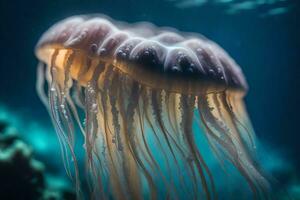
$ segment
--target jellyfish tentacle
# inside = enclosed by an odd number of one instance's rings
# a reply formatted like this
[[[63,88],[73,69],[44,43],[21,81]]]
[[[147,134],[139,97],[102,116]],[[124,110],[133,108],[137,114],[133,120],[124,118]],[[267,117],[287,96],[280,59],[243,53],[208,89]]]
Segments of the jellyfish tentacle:
[[[194,177],[193,188],[198,184],[196,176],[200,177],[207,199],[216,198],[212,175],[193,140],[192,122],[194,118],[193,110],[196,102],[202,121],[210,123],[204,125],[209,137],[222,145],[229,153],[229,158],[247,180],[255,195],[259,195],[259,189],[262,185],[259,171],[252,170],[253,163],[249,163],[250,155],[243,137],[240,133],[243,128],[248,132],[238,120],[233,110],[235,105],[228,96],[227,92],[211,93],[197,96],[189,95],[170,94],[165,91],[148,88],[148,93],[142,94],[143,86],[138,83],[127,78],[108,64],[103,67],[98,66],[93,68],[90,66],[84,67],[89,70],[94,70],[93,75],[85,87],[83,96],[86,115],[86,126],[84,131],[88,158],[88,166],[98,183],[94,182],[94,187],[91,193],[96,197],[97,190],[103,193],[104,189],[101,176],[105,176],[97,166],[102,166],[95,143],[99,134],[99,129],[104,128],[103,136],[106,140],[105,144],[108,148],[110,172],[114,178],[109,178],[118,197],[125,196],[129,199],[125,194],[131,193],[133,198],[139,198],[141,190],[136,187],[139,177],[129,177],[133,170],[141,169],[146,178],[153,197],[157,196],[152,172],[159,171],[159,167],[150,151],[142,129],[141,121],[146,120],[152,127],[153,133],[164,152],[163,142],[167,145],[174,162],[179,170],[178,159],[184,158],[189,152],[193,161],[186,165],[190,165],[188,172],[189,176]],[[61,136],[60,141],[66,158],[69,151],[73,154],[72,150],[66,150],[66,146],[74,146],[74,130],[72,118],[80,125],[77,110],[69,93],[72,86],[69,71],[72,64],[72,53],[66,53],[64,63],[64,71],[55,67],[55,61],[59,51],[53,53],[51,72],[52,81],[50,90],[55,89],[49,96],[52,113],[57,131]],[[165,196],[170,197],[175,194],[176,188],[172,179]],[[114,147],[109,140],[115,135],[117,139],[116,145],[120,152],[116,152]],[[180,97],[179,106],[179,114],[176,110],[176,97]],[[146,112],[140,113],[140,100]],[[135,130],[134,124],[140,125],[140,131]],[[66,168],[70,169],[70,162],[66,159]],[[243,159],[238,152],[242,150],[245,154]],[[165,151],[166,162],[170,165],[170,161]],[[164,120],[162,112],[167,114],[167,121]],[[182,141],[173,137],[182,135]],[[132,161],[123,161],[128,155]],[[159,126],[160,136],[154,128]],[[123,143],[127,149],[126,154],[122,148]],[[123,179],[129,186],[122,186]],[[178,127],[178,118],[183,119]],[[151,170],[147,169],[145,163],[149,164]],[[195,174],[193,164],[199,172]],[[172,186],[174,189],[173,194],[169,192]],[[144,100],[150,96],[151,102]],[[99,123],[100,115],[104,122]],[[195,199],[198,193],[194,188]],[[118,163],[122,163],[122,168],[118,167]],[[257,173],[257,178],[253,178],[253,174]],[[149,114],[149,106],[153,111]],[[100,81],[102,72],[104,78]],[[71,177],[71,171],[67,170]],[[218,139],[221,134],[222,140]],[[180,147],[181,142],[185,143]],[[82,70],[82,74],[87,72]],[[212,105],[215,110],[211,110]],[[136,134],[141,134],[140,138]],[[96,108],[97,112],[93,112]],[[208,176],[209,180],[204,175]]]
[[[169,144],[173,146],[174,143],[173,152],[175,152],[175,149],[179,152],[178,157],[181,155],[182,160],[185,160],[186,156],[184,155],[186,154],[183,149],[183,148],[185,145],[186,144],[179,145],[168,130],[166,133],[164,137],[163,138],[167,137],[167,138],[163,140],[168,140]],[[156,136],[156,138],[160,144],[160,148],[164,148],[162,146],[161,140],[157,134],[155,129],[154,128],[154,122],[158,120],[151,120],[149,116],[153,116],[150,114],[148,114],[150,115],[145,117],[148,118],[148,123],[149,121],[151,128],[152,126],[152,130]],[[193,167],[192,168],[191,163],[185,163],[184,161],[184,165],[188,165],[188,174],[192,181],[193,180],[192,184],[195,189],[195,182],[197,185],[197,181],[193,178],[195,178],[195,173],[194,175],[190,174],[193,173]],[[167,155],[165,155],[164,155],[167,166],[168,171],[170,171],[170,162]],[[176,160],[180,158],[175,158],[175,165],[178,171],[179,177],[181,173],[178,164],[178,160],[176,164]],[[162,153],[166,154],[164,149],[162,149]],[[188,195],[194,196],[190,193],[185,193]],[[196,193],[196,191],[198,190],[194,189],[194,193]],[[181,180],[180,179],[180,184],[183,184]],[[164,106],[160,105],[161,108],[163,108],[163,107]],[[165,129],[166,125],[164,124],[163,124]],[[146,97],[145,101],[148,101]],[[177,133],[177,135],[180,135],[180,133]],[[191,170],[192,172],[190,172],[190,169]],[[150,106],[153,107],[153,106],[154,105]],[[168,107],[164,108],[164,109],[165,109]],[[166,111],[164,110],[162,110],[162,111]],[[173,186],[172,186],[173,188],[175,187]]]
[[[230,107],[227,103],[226,94],[227,93],[223,92],[218,95],[218,99],[221,103],[222,104],[221,108],[222,110],[223,116],[221,116],[229,128],[230,131],[232,132],[236,142],[237,142],[236,145],[240,146],[245,154],[246,157],[249,157],[250,155],[247,148],[245,147],[247,147],[242,137],[241,136],[240,132],[239,132],[234,119],[234,116],[231,111]]]
[[[51,116],[53,123],[54,121],[55,128],[59,137],[59,139],[63,153],[63,158],[64,162],[63,163],[66,170],[67,174],[70,178],[72,178],[69,166],[69,162],[68,161],[65,157],[67,157],[67,151],[65,143],[68,141],[65,141],[63,136],[64,136],[63,128],[61,127],[61,123],[59,119],[59,115],[58,108],[59,108],[58,103],[57,104],[58,99],[57,97],[59,92],[57,92],[58,87],[55,80],[57,71],[55,67],[55,61],[59,51],[57,50],[53,52],[53,54],[51,60],[50,70],[51,74],[51,82],[49,90],[49,103],[51,112]]]
[[[150,95],[149,93],[151,92],[149,88],[147,88],[146,90],[145,88],[145,93],[143,96],[144,107],[145,113],[145,117],[147,122],[150,127],[155,138],[156,143],[157,141],[158,146],[163,154],[165,158],[168,158],[166,151],[166,150],[163,146],[163,144],[159,136],[159,134],[157,130],[155,129],[155,125],[153,117],[154,116],[150,113],[152,112],[151,105],[151,101],[148,100],[148,99]],[[170,170],[170,164],[168,159],[165,160],[167,167],[167,169]]]
[[[217,160],[220,164],[220,165],[224,172],[228,175],[225,165],[224,159],[222,156],[218,144],[219,142],[216,143],[214,140],[219,141],[225,140],[227,143],[231,141],[229,137],[226,135],[219,135],[221,134],[220,133],[224,132],[223,128],[217,124],[213,123],[215,120],[217,123],[217,119],[211,114],[212,110],[217,109],[218,105],[218,102],[213,102],[213,105],[209,105],[207,99],[209,95],[213,95],[210,92],[209,94],[197,96],[197,105],[198,113],[200,117],[200,119],[196,119],[197,124],[200,129],[202,127],[204,131],[205,129],[204,135],[207,139],[208,143],[217,159]],[[210,127],[211,125],[219,134],[216,134]]]
[[[64,74],[63,91],[65,93],[67,93],[72,85],[72,81],[70,73],[70,69],[76,55],[77,54],[73,51],[68,51],[65,56],[64,59],[63,64]]]
[[[234,120],[234,116],[228,103],[226,97],[226,93],[222,93],[220,98],[223,103],[224,107],[224,108],[229,116],[227,119],[229,120],[232,128],[237,135],[240,136],[239,141],[239,143],[241,147],[242,152],[241,156],[243,167],[247,172],[247,173],[251,174],[251,177],[257,188],[259,194],[264,195],[265,195],[267,190],[268,190],[268,185],[265,179],[262,177],[261,172],[257,171],[259,170],[258,168],[254,166],[256,164],[252,162],[255,160],[252,155],[249,151],[249,149],[242,138],[240,133]]]
[[[97,189],[98,190],[103,193],[104,189],[100,178],[103,173],[101,173],[102,169],[101,161],[99,163],[101,168],[97,171],[95,168],[96,162],[101,160],[95,155],[95,141],[96,143],[99,128],[98,124],[97,115],[99,111],[98,107],[97,96],[98,92],[97,81],[99,77],[104,71],[104,63],[99,62],[94,70],[93,75],[90,80],[87,84],[85,91],[85,117],[84,140],[85,138],[84,145],[87,156],[87,167],[91,171],[94,176],[94,180],[98,180],[90,189],[93,195]],[[87,62],[91,65],[93,63]],[[89,68],[91,66],[86,66]]]
[[[166,143],[168,147],[169,152],[170,151],[175,163],[175,166],[179,172],[179,170],[178,161],[175,154],[173,147],[173,146],[170,142],[169,136],[170,134],[163,122],[162,115],[162,95],[162,91],[151,90],[151,102],[153,113],[155,120],[159,127],[159,129],[163,136],[164,140]],[[172,175],[171,178],[171,182],[173,182],[174,181]],[[173,187],[174,192],[177,192],[175,187],[174,189]],[[171,185],[173,185],[172,183]]]
[[[170,94],[164,90],[165,94],[164,103],[159,106],[163,109],[161,113],[167,113],[167,120],[164,120],[165,123],[163,123],[164,126],[166,131],[166,135],[172,146],[174,143],[174,148],[172,147],[175,155],[174,162],[175,160],[175,165],[178,171],[179,179],[180,184],[184,187],[180,188],[183,189],[187,188],[184,182],[181,171],[179,165],[179,160],[185,160],[187,156],[187,149],[184,149],[187,145],[182,142],[184,141],[180,141],[180,135],[183,135],[178,131],[180,130],[175,130],[174,122],[172,122],[172,118],[174,118],[174,115],[177,115],[175,107],[175,104],[171,109],[169,104],[170,98],[173,103],[174,103],[176,99],[176,94]],[[187,192],[185,193],[197,199],[197,182],[195,178],[195,175],[192,175],[193,171],[193,167],[191,163],[189,162],[185,162],[182,164],[186,165],[188,175],[191,181],[193,179],[192,184],[194,192],[193,193]],[[172,126],[171,131],[168,131],[167,127],[168,123],[171,128]],[[176,139],[172,136],[175,135]],[[175,112],[172,115],[171,112]],[[170,116],[173,115],[173,117]],[[176,154],[175,153],[176,150]]]
[[[73,83],[74,87],[73,85],[73,90],[72,97],[74,100],[75,105],[82,109],[86,108],[84,106],[84,99],[85,99],[84,95],[82,91],[83,91],[83,87],[77,82],[75,82]]]
[[[86,96],[85,103],[86,108],[85,111],[86,111],[85,116],[86,116],[85,129],[86,136],[85,137],[85,145],[88,155],[91,155],[91,149],[93,149],[95,140],[97,136],[98,125],[97,118],[98,109],[97,96],[98,91],[97,82],[98,78],[104,70],[104,65],[103,63],[99,63],[99,64],[95,69],[93,75],[93,76],[90,81],[89,81],[85,90],[85,98]]]
[[[167,182],[166,178],[163,173],[159,166],[158,162],[155,159],[152,153],[148,144],[148,142],[145,136],[145,130],[144,126],[145,120],[145,112],[141,110],[143,105],[139,105],[137,109],[139,124],[141,136],[143,143],[145,150],[146,148],[146,153],[150,160],[149,159],[148,163],[151,167],[153,173],[158,175],[158,176],[162,177],[163,181],[165,185],[168,185]],[[143,88],[140,89],[142,90],[141,92],[143,95]]]
[[[219,93],[211,93],[213,94],[202,95],[201,97],[202,101],[198,103],[199,109],[199,114],[202,115],[201,112],[203,112],[204,117],[216,131],[217,133],[216,135],[227,143],[228,143],[228,146],[232,147],[232,150],[237,152],[237,151],[234,144],[232,136],[228,133],[228,128],[225,123],[221,121],[222,113],[219,102],[217,103],[209,100],[209,97],[214,97],[214,99],[216,98]]]
[[[146,122],[149,126],[152,134],[153,134],[155,143],[158,147],[160,151],[166,159],[162,160],[165,162],[167,170],[170,171],[171,167],[167,154],[166,149],[162,146],[164,146],[159,136],[159,134],[155,127],[154,122],[154,120],[152,114],[150,113],[151,111],[150,107],[151,108],[149,100],[146,98],[149,96],[149,92],[147,91],[144,96],[143,94],[143,100],[144,104],[143,106],[145,111],[144,114]],[[170,187],[170,184],[166,182],[164,182],[164,183],[167,188],[168,191]]]
[[[66,126],[66,132],[69,138],[71,144],[74,146],[74,125],[68,103],[67,102],[67,97],[69,90],[72,85],[72,81],[70,77],[70,68],[73,62],[73,61],[75,54],[74,52],[67,51],[64,56],[63,61],[63,70],[62,75],[63,79],[59,85],[57,86],[59,87],[61,92],[59,93],[58,94],[59,103],[59,107],[63,124],[65,128]]]
[[[69,54],[66,56],[67,58],[64,65],[65,65],[64,69],[65,69],[64,91],[65,98],[67,102],[67,104],[70,108],[72,115],[77,123],[83,135],[86,136],[86,133],[88,133],[89,128],[84,129],[79,118],[79,117],[76,106],[75,105],[73,102],[72,98],[70,96],[70,86],[68,86],[68,82],[69,80],[71,81],[69,72],[74,58],[76,56],[76,52],[74,50],[73,52]],[[96,172],[92,159],[88,159],[88,161],[87,168],[91,168],[91,171],[94,175],[94,177],[99,177]],[[95,185],[94,187],[95,189],[97,185],[100,185],[100,191],[102,190],[101,182],[99,180],[98,182],[93,185]],[[88,158],[92,158],[91,153],[88,153]],[[91,193],[91,197],[94,197],[93,192],[94,194],[93,190]],[[84,103],[82,99],[82,106],[79,107],[83,107],[84,105]],[[99,194],[103,194],[103,192],[99,192],[101,193]],[[89,147],[89,145],[84,145],[87,146]],[[93,149],[92,148],[88,148],[91,149]],[[86,151],[89,152],[89,150]]]
[[[182,116],[181,110],[181,106],[180,95],[177,93],[172,93],[170,94],[171,98],[169,98],[170,102],[168,109],[169,115],[172,116],[171,120],[172,120],[175,127],[177,139],[177,141],[183,144],[178,148],[181,153],[182,157],[184,160],[189,156],[189,152],[188,145],[185,140],[184,138],[184,134],[180,131],[179,124],[180,120],[179,120]],[[198,191],[198,183],[194,169],[193,163],[191,162],[184,162],[190,170],[188,170],[189,177],[191,178],[195,197],[193,198],[197,199]],[[174,139],[174,143],[176,144],[177,143]],[[178,146],[180,145],[175,145]]]
[[[159,172],[162,176],[162,174],[159,167],[157,162],[155,160],[152,154],[146,138],[145,135],[144,114],[141,110],[141,106],[139,105],[137,109],[138,120],[139,126],[138,126],[140,130],[142,140],[140,141],[143,141],[143,145],[146,151],[145,151],[144,155],[148,155],[146,156],[149,157],[150,160],[147,160],[153,172],[155,172],[157,169],[158,174]]]
[[[112,137],[113,133],[110,127],[109,123],[108,104],[109,106],[108,99],[108,88],[110,83],[110,79],[113,72],[112,66],[106,62],[105,66],[105,70],[103,76],[103,80],[99,79],[98,82],[101,81],[102,86],[103,87],[99,88],[98,101],[100,105],[100,109],[102,110],[101,114],[101,118],[97,121],[101,124],[98,126],[102,127],[104,136],[104,146],[105,144],[107,150],[106,153],[107,157],[108,168],[110,175],[109,181],[113,191],[114,191],[114,195],[117,199],[126,197],[122,184],[120,177],[121,177],[120,170],[119,172],[117,162],[117,158],[115,155],[114,145],[112,142]]]
[[[233,95],[231,92],[227,91],[226,90],[227,97],[226,102],[228,103],[228,107],[231,115],[237,125],[236,126],[240,125],[244,131],[239,131],[242,133],[246,133],[247,138],[245,138],[248,145],[251,145],[251,149],[250,150],[254,153],[251,155],[255,155],[256,154],[255,149],[256,151],[255,136],[254,132],[252,129],[252,125],[246,122],[246,124],[244,124],[244,122],[242,120],[247,118],[247,114],[244,110],[244,109],[237,110],[235,107],[235,103],[243,101],[241,99],[241,95]],[[243,116],[240,116],[239,113],[242,113]]]
[[[37,68],[37,78],[36,87],[37,93],[42,102],[46,108],[49,114],[50,112],[48,101],[48,98],[45,91],[44,87],[45,83],[45,72],[46,68],[44,63],[40,62],[39,61]]]
[[[173,157],[175,161],[175,163],[178,163],[176,159],[176,157],[174,151],[170,142],[167,135],[168,135],[166,127],[164,125],[163,120],[161,115],[162,111],[162,107],[161,103],[162,99],[161,95],[161,91],[157,91],[153,90],[151,93],[151,103],[156,122],[157,122],[161,131],[162,132],[166,142]]]
[[[99,90],[101,101],[104,118],[105,127],[105,131],[108,133],[112,134],[112,130],[110,130],[110,128],[108,124],[108,109],[107,111],[108,103],[108,96],[109,86],[111,82],[110,81],[111,78],[113,74],[113,69],[112,65],[108,64],[106,64],[106,68],[103,83],[103,87],[101,88],[99,88]]]
[[[149,166],[151,170],[151,175],[152,173],[153,177],[157,176],[160,176],[162,179],[165,185],[167,185],[166,177],[165,177],[160,168],[152,153],[147,139],[145,135],[145,116],[145,112],[142,110],[144,102],[142,102],[141,98],[139,98],[138,103],[138,105],[136,109],[136,114],[137,118],[136,121],[137,129],[140,131],[136,131],[135,135],[136,139],[136,144],[139,148],[139,151],[146,162]],[[140,89],[140,96],[142,96],[143,95],[145,90],[142,85],[139,85]]]
[[[228,177],[229,175],[229,174],[226,169],[225,164],[225,162],[222,156],[222,154],[218,148],[219,148],[217,144],[215,143],[213,139],[209,134],[211,134],[212,133],[207,133],[205,134],[204,135],[205,137],[208,142],[208,144],[210,147],[213,153],[216,157],[218,162],[219,162],[221,168]],[[196,118],[195,120],[199,129],[206,130],[204,131],[208,132],[207,128],[206,126],[202,124],[201,119],[198,119]],[[201,116],[199,117],[201,118]]]
[[[253,193],[254,197],[257,197],[259,194],[259,188],[257,188],[257,184],[255,180],[253,180],[253,173],[249,173],[249,170],[244,162],[248,163],[248,158],[241,160],[241,156],[244,153],[240,153],[242,150],[244,148],[239,140],[239,135],[238,137],[239,132],[235,132],[235,134],[231,134],[233,128],[228,118],[228,113],[224,109],[223,102],[219,100],[218,96],[219,105],[214,104],[214,111],[206,109],[210,107],[207,98],[203,97],[205,103],[199,104],[199,113],[201,117],[202,121],[206,128],[207,132],[211,136],[224,148],[224,150],[228,152],[228,158],[231,162],[240,172],[244,178],[245,178]],[[215,135],[209,126],[206,121],[210,123],[215,129],[219,134]],[[219,121],[214,115],[216,114],[215,109],[219,113],[218,117],[220,117],[222,123],[221,125]],[[225,127],[229,124],[230,129]],[[220,95],[220,93],[214,95]],[[220,132],[221,134],[222,137],[220,137]],[[200,108],[202,111],[201,113]],[[211,113],[214,112],[214,114]],[[236,131],[238,130],[233,130]]]
[[[174,110],[175,104],[174,106],[175,99],[174,95],[171,94],[173,93],[166,92],[165,99],[165,105],[167,113],[168,119],[169,124],[170,122],[170,126],[173,132],[176,134],[178,140],[179,136],[178,138],[179,134],[179,131],[176,126],[175,119],[174,120],[175,116],[171,114]]]
[[[250,163],[248,163],[249,158],[249,154],[242,140],[238,131],[236,130],[235,125],[230,115],[228,106],[224,98],[225,93],[221,93],[218,95],[218,99],[221,103],[221,107],[222,119],[224,122],[229,128],[227,132],[231,135],[233,139],[232,140],[237,151],[237,165],[242,171],[243,169],[243,173],[247,174],[247,179],[249,179],[249,183],[255,191],[254,190],[255,195],[258,195],[258,192],[257,185],[253,179],[255,177],[251,177],[255,174],[250,174],[247,168],[247,165],[253,165]]]
[[[170,98],[171,102],[170,101],[170,106],[168,107],[171,117],[172,115],[172,120],[175,127],[175,129],[177,133],[178,138],[176,139],[180,140],[181,139],[180,137],[181,133],[180,135],[179,120],[179,116],[178,116],[180,113],[179,102],[178,100],[179,98],[177,93],[171,93],[172,98]]]
[[[121,129],[119,121],[119,112],[117,106],[117,99],[118,81],[119,77],[117,73],[114,73],[114,75],[111,82],[112,82],[111,88],[112,89],[108,91],[111,108],[112,118],[112,122],[114,130],[114,134],[113,139],[114,137],[116,138],[112,140],[115,140],[118,150],[122,150],[122,143],[121,139],[120,134]]]
[[[64,82],[63,86],[64,104],[65,102],[64,106],[68,106],[69,111],[70,109],[69,113],[72,113],[72,117],[74,118],[78,125],[82,133],[84,133],[83,127],[81,125],[78,113],[75,105],[71,97],[70,96],[70,91],[73,86],[73,81],[70,74],[70,70],[74,61],[74,58],[77,56],[76,51],[72,51],[67,53],[66,53],[64,61]]]
[[[202,106],[198,106],[203,109],[202,110],[203,114],[202,116],[202,120],[206,127],[206,129],[210,136],[212,136],[224,149],[224,150],[228,152],[228,158],[233,164],[237,169],[242,170],[239,159],[239,148],[234,141],[236,138],[231,135],[229,131],[230,131],[226,124],[222,121],[219,120],[223,118],[216,118],[218,117],[222,117],[222,111],[217,105],[213,107],[211,107],[215,109],[212,110],[209,104],[207,98],[204,98],[206,103]],[[248,175],[244,173],[241,174],[245,177],[245,178],[250,186],[250,187],[255,195],[256,191],[254,186],[250,180]],[[218,133],[216,135],[206,123],[206,121],[210,122],[210,123]],[[215,112],[216,109],[219,113],[219,116],[215,117],[213,113],[211,112]],[[215,94],[209,94],[212,95],[219,95],[219,93]],[[206,109],[209,108],[211,109]]]
[[[122,178],[122,182],[127,183],[124,185],[123,183],[123,189],[125,192],[127,200],[128,199],[130,199],[130,194],[131,194],[133,190],[131,189],[133,188],[128,179],[130,177],[129,172],[131,166],[132,168],[132,161],[129,161],[131,158],[127,156],[126,151],[127,153],[127,147],[124,141],[123,131],[123,127],[120,126],[120,132],[117,127],[113,127],[112,139],[112,143],[114,143],[116,151],[117,152],[115,153],[120,155],[120,159],[119,174]],[[116,102],[124,98],[120,93],[120,89],[118,86],[120,83],[120,77],[114,72],[113,71],[108,92],[111,109],[112,111],[120,103]],[[112,116],[111,123],[112,125],[119,124],[119,119],[121,119],[120,112],[120,106],[118,109],[118,113],[111,112]],[[113,116],[117,114],[119,115],[117,116]]]
[[[59,50],[55,50],[52,55],[51,60],[50,69],[51,77],[51,81],[49,89],[49,102],[51,113],[51,118],[55,127],[59,140],[62,151],[63,158],[64,162],[64,166],[70,178],[74,180],[75,184],[76,192],[79,198],[81,195],[81,190],[80,186],[78,166],[76,157],[74,152],[74,148],[73,144],[69,140],[72,134],[72,132],[66,133],[69,135],[66,135],[65,131],[61,122],[61,114],[58,112],[60,111],[59,102],[61,98],[61,88],[58,84],[60,80],[61,81],[59,76],[62,76],[61,72],[59,71],[55,65],[55,62],[57,57],[59,53]],[[68,153],[70,153],[72,159],[75,175],[74,179],[70,170],[70,162],[68,157]]]
[[[68,151],[66,146],[66,142],[63,136],[62,130],[59,119],[58,121],[58,117],[59,115],[57,109],[58,111],[58,107],[57,98],[54,96],[57,96],[57,93],[53,90],[56,90],[56,86],[52,85],[51,88],[52,91],[50,92],[49,90],[49,103],[51,112],[50,114],[52,122],[53,120],[54,127],[58,136],[59,141],[62,153],[62,155],[64,167],[68,176],[72,179],[71,173],[69,169],[69,163],[67,160],[67,153]],[[51,94],[52,93],[54,94]]]
[[[211,106],[211,101],[207,100],[209,96],[215,96],[219,94],[217,93],[213,94],[206,95],[202,97],[203,101],[198,103],[199,107],[199,113],[202,118],[202,122],[205,123],[206,121],[210,124],[209,125],[206,123],[208,128],[211,129],[210,126],[214,128],[217,133],[216,135],[212,129],[210,132],[210,136],[214,136],[214,139],[219,138],[218,142],[222,141],[222,143],[227,145],[229,147],[225,150],[228,150],[231,155],[233,155],[233,157],[237,157],[237,151],[236,147],[233,142],[234,138],[228,133],[228,128],[225,123],[221,121],[222,113],[221,109],[219,108],[219,104],[213,103]]]
[[[192,125],[194,112],[195,98],[195,96],[191,95],[184,95],[182,94],[180,99],[182,112],[182,119],[181,124],[185,138],[188,144],[189,149],[193,160],[197,169],[198,169],[198,174],[200,177],[201,182],[207,199],[214,199],[216,198],[216,194],[215,190],[214,181],[211,173],[194,142],[193,135]],[[206,173],[209,179],[210,187],[209,187],[205,176],[204,174]]]
[[[81,123],[77,109],[71,97],[70,96],[69,92],[65,95],[67,95],[66,98],[67,102],[70,107],[71,113],[72,111],[72,116],[73,116],[76,122],[79,127],[82,134],[84,135],[85,132]]]
[[[151,175],[142,161],[137,150],[134,139],[132,133],[130,133],[132,130],[133,116],[133,112],[135,111],[131,110],[137,105],[133,105],[133,103],[129,103],[126,107],[123,100],[119,100],[121,119],[122,119],[122,123],[124,130],[124,134],[126,146],[127,146],[130,153],[129,155],[131,156],[141,169],[146,179],[149,186],[150,191],[151,199],[156,199],[157,195],[157,190],[155,184]],[[138,92],[137,94],[138,85],[136,82],[132,87],[130,96],[129,96],[128,100],[134,100],[130,102],[137,102],[137,98]],[[119,92],[123,93],[125,89],[123,89]],[[138,197],[140,195],[136,194],[134,194]],[[134,181],[129,184],[133,184]],[[126,93],[125,96],[127,95]],[[120,95],[123,96],[125,95]]]

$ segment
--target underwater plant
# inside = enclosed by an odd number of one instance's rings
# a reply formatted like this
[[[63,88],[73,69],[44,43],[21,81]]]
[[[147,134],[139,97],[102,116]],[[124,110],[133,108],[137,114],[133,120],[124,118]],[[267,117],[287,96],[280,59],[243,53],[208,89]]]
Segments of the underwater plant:
[[[90,188],[90,199],[141,199],[145,196],[150,199],[217,199],[216,178],[211,172],[199,141],[199,134],[209,145],[211,150],[220,162],[220,171],[230,163],[245,179],[253,193],[254,198],[266,197],[268,184],[255,161],[255,137],[243,101],[248,87],[240,68],[226,52],[216,44],[200,35],[188,33],[182,33],[166,28],[158,28],[149,23],[138,23],[130,25],[123,22],[117,22],[105,16],[77,16],[68,18],[54,25],[42,36],[36,47],[36,55],[39,59],[37,87],[40,98],[48,108],[61,145],[67,173],[75,182],[77,191],[80,197],[80,186],[77,156],[75,150],[75,132],[78,127],[84,138],[84,147],[86,154],[86,170]],[[48,85],[43,85],[46,78]]]

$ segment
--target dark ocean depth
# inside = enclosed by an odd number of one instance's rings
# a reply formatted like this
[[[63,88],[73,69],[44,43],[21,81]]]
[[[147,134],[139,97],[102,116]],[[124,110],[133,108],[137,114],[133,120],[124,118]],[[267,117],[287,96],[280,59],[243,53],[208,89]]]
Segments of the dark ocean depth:
[[[257,4],[250,3],[255,1],[204,1],[190,0],[186,1],[166,0],[137,1],[131,0],[114,0],[110,1],[94,0],[85,1],[79,0],[11,1],[1,0],[0,51],[0,120],[17,129],[21,138],[29,145],[37,159],[44,163],[46,173],[50,174],[50,180],[60,187],[71,188],[62,163],[58,142],[48,114],[37,95],[35,88],[37,59],[34,54],[35,45],[43,32],[56,22],[70,16],[80,14],[101,13],[117,20],[129,22],[148,21],[158,26],[165,26],[172,27],[185,32],[194,32],[202,34],[222,46],[235,60],[241,66],[249,85],[249,91],[245,99],[247,108],[260,145],[261,164],[274,180],[274,188],[287,190],[294,199],[300,199],[300,150],[299,146],[300,134],[300,107],[300,7],[298,1],[265,1],[266,3]],[[283,195],[280,199],[285,199],[287,195]]]

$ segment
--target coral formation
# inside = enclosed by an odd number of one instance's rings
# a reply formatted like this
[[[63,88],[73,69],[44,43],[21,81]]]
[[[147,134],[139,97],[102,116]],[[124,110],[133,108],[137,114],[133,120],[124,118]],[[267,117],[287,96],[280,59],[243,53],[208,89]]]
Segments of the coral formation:
[[[37,199],[42,200],[75,199],[75,195],[71,191],[61,190],[52,190],[50,185],[46,182],[45,167],[43,163],[35,159],[31,147],[23,141],[18,135],[17,130],[16,130],[4,121],[0,121],[0,199],[13,200],[35,200]]]

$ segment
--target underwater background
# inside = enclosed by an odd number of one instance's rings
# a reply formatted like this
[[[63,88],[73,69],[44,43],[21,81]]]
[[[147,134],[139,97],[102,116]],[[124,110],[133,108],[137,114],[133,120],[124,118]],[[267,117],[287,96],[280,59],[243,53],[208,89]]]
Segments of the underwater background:
[[[56,22],[72,15],[96,13],[101,13],[118,20],[129,22],[148,21],[160,26],[166,26],[173,27],[186,32],[197,32],[216,42],[226,50],[241,67],[247,79],[250,89],[245,99],[248,111],[259,141],[260,146],[259,150],[260,162],[263,167],[274,179],[274,192],[281,189],[286,190],[288,194],[279,192],[278,199],[285,199],[290,195],[290,199],[300,199],[300,149],[299,145],[300,135],[299,121],[300,85],[300,11],[299,1],[293,0],[265,0],[249,1],[227,0],[153,0],[149,1],[119,0],[104,1],[98,0],[83,1],[79,0],[11,1],[1,0],[1,10],[0,41],[1,46],[0,73],[0,165],[0,196],[9,191],[3,187],[9,183],[16,185],[14,193],[18,193],[21,187],[18,183],[16,173],[25,173],[36,174],[28,171],[23,168],[12,169],[1,162],[7,158],[3,154],[8,147],[13,148],[27,159],[34,172],[38,171],[37,177],[44,176],[43,180],[38,179],[36,185],[46,184],[41,188],[49,193],[41,195],[46,199],[50,196],[57,198],[74,199],[69,181],[65,173],[61,158],[58,141],[47,112],[37,95],[35,88],[37,60],[34,55],[35,45],[43,32]],[[15,199],[31,199],[25,197],[21,198],[15,196]],[[10,142],[18,140],[22,144]],[[38,193],[43,193],[39,188]],[[12,176],[7,175],[12,172]],[[48,194],[52,192],[57,194]]]

